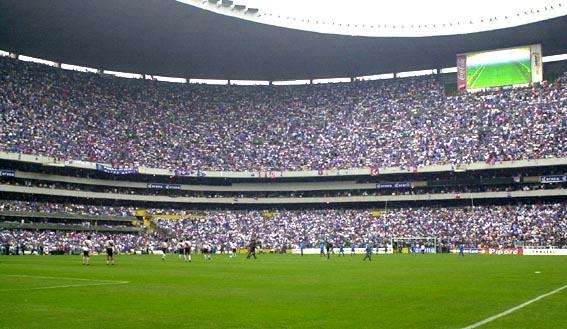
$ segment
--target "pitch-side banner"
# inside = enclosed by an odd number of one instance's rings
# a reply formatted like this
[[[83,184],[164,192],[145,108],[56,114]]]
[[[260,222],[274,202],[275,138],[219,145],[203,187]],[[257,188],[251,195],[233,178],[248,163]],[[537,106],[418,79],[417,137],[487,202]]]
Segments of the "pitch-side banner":
[[[567,256],[567,249],[524,249],[523,252],[524,255],[535,256]]]
[[[523,248],[484,248],[484,254],[491,255],[523,255]]]
[[[484,250],[479,248],[464,248],[463,250],[463,254],[479,254],[484,253]],[[451,249],[450,252],[453,253],[460,253],[460,250],[458,249]]]

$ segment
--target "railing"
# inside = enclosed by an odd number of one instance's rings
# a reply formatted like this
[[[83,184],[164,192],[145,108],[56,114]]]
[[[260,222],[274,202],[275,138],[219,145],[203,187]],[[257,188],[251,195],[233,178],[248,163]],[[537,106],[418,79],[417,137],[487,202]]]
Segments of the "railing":
[[[51,223],[20,223],[4,222],[0,222],[0,229],[17,229],[40,230],[48,230],[71,231],[87,231],[108,232],[131,233],[137,233],[142,231],[142,229],[137,227],[121,227],[101,226],[91,225],[93,226],[75,225],[67,225]]]
[[[14,211],[0,211],[0,216],[7,217],[39,218],[60,219],[80,220],[111,221],[127,222],[136,221],[138,218],[131,216],[118,216],[98,215],[76,214],[57,212],[53,213],[45,212]]]
[[[260,170],[240,171],[216,171],[206,170],[193,173],[188,175],[190,177],[198,177],[203,176],[217,178],[246,178],[250,179],[267,178],[277,179],[280,178],[300,178],[328,176],[367,176],[371,175],[373,169],[379,169],[376,174],[383,175],[420,173],[451,172],[455,171],[458,172],[480,170],[507,169],[533,167],[567,165],[567,158],[543,158],[545,159],[502,161],[494,163],[478,162],[467,164],[452,165],[452,164],[435,165],[416,167],[400,167],[362,168],[320,170],[286,171],[264,171]],[[56,159],[52,157],[36,155],[30,155],[0,151],[0,159],[18,161],[41,164],[45,166],[75,168],[79,169],[96,170],[96,163],[79,160],[66,160]],[[137,174],[147,175],[166,176],[171,176],[175,174],[174,170],[158,168],[153,168],[140,166]]]
[[[391,195],[336,197],[304,197],[300,198],[292,197],[260,198],[247,197],[243,198],[223,197],[217,198],[195,197],[179,197],[123,194],[80,191],[5,185],[0,185],[0,192],[28,194],[76,198],[85,198],[103,200],[121,200],[141,202],[160,202],[171,204],[243,204],[247,205],[304,204],[343,203],[401,202],[414,201],[432,201],[468,199],[472,200],[485,199],[501,199],[543,197],[562,197],[567,196],[567,189],[535,190],[526,191],[496,192],[452,193],[421,194],[413,195]]]

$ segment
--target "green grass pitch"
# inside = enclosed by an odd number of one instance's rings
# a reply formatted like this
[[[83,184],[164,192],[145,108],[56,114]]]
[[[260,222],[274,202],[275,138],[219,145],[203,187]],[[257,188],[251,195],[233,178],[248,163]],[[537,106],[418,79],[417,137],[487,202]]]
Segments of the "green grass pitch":
[[[530,83],[531,79],[531,74],[530,61],[525,62],[516,62],[502,63],[491,65],[486,65],[467,68],[467,89],[477,89],[509,85],[524,84]]]
[[[103,255],[91,257],[91,266],[81,266],[81,256],[0,256],[0,328],[326,328],[462,328],[502,312],[567,284],[567,258],[558,256],[506,256],[468,255],[463,258],[456,255],[375,255],[372,262],[362,262],[362,255],[325,258],[310,256],[289,255],[259,255],[258,260],[247,260],[242,256],[232,259],[225,255],[215,257],[209,262],[196,254],[191,263],[183,263],[172,254],[163,262],[159,256],[117,256],[115,266],[105,266]],[[481,328],[567,328],[567,288],[485,325]]]

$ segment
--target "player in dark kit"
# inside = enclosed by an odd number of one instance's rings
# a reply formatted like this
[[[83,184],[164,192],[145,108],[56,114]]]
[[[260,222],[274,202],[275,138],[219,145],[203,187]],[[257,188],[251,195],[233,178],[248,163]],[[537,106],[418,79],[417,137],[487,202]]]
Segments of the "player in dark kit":
[[[369,244],[367,244],[365,248],[366,255],[365,256],[363,260],[364,262],[367,258],[370,262],[371,261],[372,251],[372,246]]]
[[[248,259],[252,256],[255,258],[253,259],[257,259],[256,255],[256,251],[257,241],[254,239],[253,238],[249,245],[249,250],[246,258]]]
[[[326,249],[327,255],[327,259],[330,259],[330,254],[332,250],[333,246],[332,243],[328,242],[326,242]]]
[[[342,254],[343,258],[345,256],[344,249],[344,243],[341,242],[339,246],[339,258]]]

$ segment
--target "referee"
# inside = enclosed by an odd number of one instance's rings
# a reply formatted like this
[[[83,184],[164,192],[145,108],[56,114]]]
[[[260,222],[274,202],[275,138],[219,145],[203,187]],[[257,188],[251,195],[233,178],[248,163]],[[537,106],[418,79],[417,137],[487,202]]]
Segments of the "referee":
[[[252,256],[255,258],[253,259],[257,259],[256,254],[256,247],[257,243],[255,239],[252,239],[249,245],[249,250],[246,258],[248,259]]]

